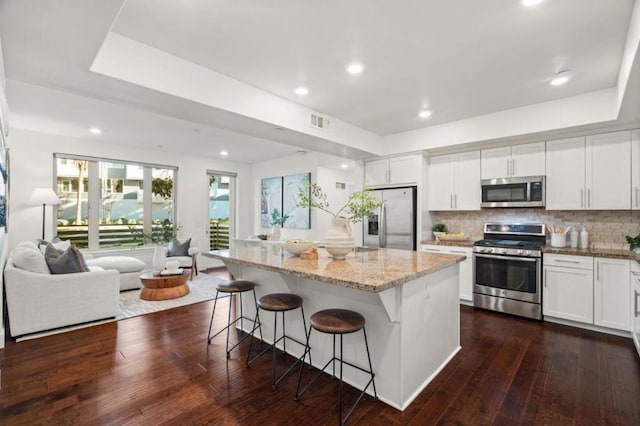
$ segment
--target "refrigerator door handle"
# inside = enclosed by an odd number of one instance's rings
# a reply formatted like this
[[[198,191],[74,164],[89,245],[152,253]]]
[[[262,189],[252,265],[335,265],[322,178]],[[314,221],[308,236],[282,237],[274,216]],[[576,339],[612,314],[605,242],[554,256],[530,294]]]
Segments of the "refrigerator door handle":
[[[387,233],[386,214],[386,202],[383,202],[380,208],[379,229],[379,248],[386,248],[387,238],[386,231]]]

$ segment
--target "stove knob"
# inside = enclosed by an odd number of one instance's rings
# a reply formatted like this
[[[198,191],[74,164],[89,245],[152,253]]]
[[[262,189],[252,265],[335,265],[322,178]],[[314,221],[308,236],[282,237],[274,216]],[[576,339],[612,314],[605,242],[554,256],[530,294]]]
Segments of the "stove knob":
[[[530,250],[526,250],[524,253],[524,255],[530,255],[531,253],[531,251]]]
[[[506,254],[508,250],[505,248],[504,248],[499,251],[503,254]]]
[[[494,249],[492,248],[488,248],[486,251],[486,252],[491,253],[495,252],[494,251]]]
[[[519,249],[518,251],[517,249],[517,254],[520,255],[524,254],[523,253],[523,250]]]

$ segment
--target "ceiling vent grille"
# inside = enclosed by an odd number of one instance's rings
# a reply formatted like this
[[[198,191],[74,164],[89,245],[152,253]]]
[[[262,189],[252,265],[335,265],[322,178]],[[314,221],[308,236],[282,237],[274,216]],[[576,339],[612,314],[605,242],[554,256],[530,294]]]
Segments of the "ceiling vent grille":
[[[319,115],[311,114],[310,117],[310,123],[311,127],[319,129],[324,129],[328,128],[329,124],[329,120],[325,117]]]

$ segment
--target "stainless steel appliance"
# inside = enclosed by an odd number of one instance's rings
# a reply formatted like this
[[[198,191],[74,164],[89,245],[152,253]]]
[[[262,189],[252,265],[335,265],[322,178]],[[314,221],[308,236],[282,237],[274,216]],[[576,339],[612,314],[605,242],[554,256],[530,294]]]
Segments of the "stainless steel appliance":
[[[633,340],[637,351],[640,356],[640,268],[635,267],[634,265],[631,272],[631,286],[632,284],[631,292],[633,300],[632,334]]]
[[[484,239],[473,244],[474,307],[482,308],[537,319],[542,319],[541,303],[542,299],[541,281],[542,261],[541,246],[545,244],[545,224],[515,224],[485,223],[484,228]]]
[[[482,196],[481,197],[481,207],[495,208],[496,207],[545,207],[545,176],[532,176],[530,177],[505,178],[487,179],[481,181]]]
[[[382,205],[378,212],[373,218],[364,220],[363,239],[363,245],[369,247],[390,248],[412,250],[416,250],[416,186],[390,189],[376,189],[372,191],[375,197]]]

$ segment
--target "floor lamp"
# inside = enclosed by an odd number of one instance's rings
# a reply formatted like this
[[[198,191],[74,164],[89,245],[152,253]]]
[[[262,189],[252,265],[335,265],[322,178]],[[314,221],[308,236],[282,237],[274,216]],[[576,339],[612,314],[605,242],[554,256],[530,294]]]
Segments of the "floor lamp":
[[[30,196],[28,203],[31,205],[42,205],[42,238],[44,241],[45,235],[45,211],[46,205],[56,205],[60,204],[60,200],[54,191],[50,188],[34,188]]]

